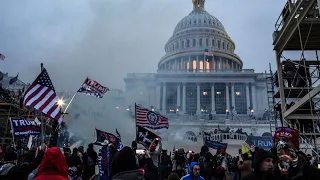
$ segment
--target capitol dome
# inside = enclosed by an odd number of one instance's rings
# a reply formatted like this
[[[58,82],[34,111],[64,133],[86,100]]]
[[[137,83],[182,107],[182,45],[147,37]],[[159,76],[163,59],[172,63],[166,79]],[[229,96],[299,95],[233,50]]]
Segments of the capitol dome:
[[[192,72],[207,71],[222,71],[227,70],[242,69],[243,64],[240,58],[234,53],[235,45],[231,38],[230,38],[221,22],[215,17],[209,14],[205,9],[205,0],[193,0],[193,8],[192,12],[181,20],[176,26],[172,35],[165,46],[165,50],[166,54],[162,57],[158,65],[159,71],[175,70]],[[205,57],[205,52],[207,53]]]

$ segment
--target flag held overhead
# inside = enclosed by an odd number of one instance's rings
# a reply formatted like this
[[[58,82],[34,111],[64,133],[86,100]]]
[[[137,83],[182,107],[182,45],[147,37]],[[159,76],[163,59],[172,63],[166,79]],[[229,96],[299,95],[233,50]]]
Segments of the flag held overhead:
[[[86,78],[86,79],[78,91],[79,92],[88,95],[94,96],[98,98],[103,98],[103,96],[108,90],[109,92],[109,88],[101,85],[101,84],[94,80],[89,78]]]

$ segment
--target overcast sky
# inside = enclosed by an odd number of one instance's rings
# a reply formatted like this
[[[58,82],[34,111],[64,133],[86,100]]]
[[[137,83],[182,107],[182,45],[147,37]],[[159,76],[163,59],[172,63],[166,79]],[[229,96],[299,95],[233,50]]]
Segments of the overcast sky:
[[[176,24],[184,17],[190,13],[193,7],[190,0],[1,0],[0,23],[0,52],[7,57],[4,61],[0,61],[0,70],[14,76],[20,71],[20,79],[31,83],[40,71],[40,63],[43,62],[49,73],[54,84],[58,90],[76,91],[87,75],[111,88],[117,88],[124,89],[125,84],[123,80],[127,73],[135,72],[140,73],[156,72],[158,62],[164,54],[164,45],[172,34]],[[272,35],[275,23],[284,5],[286,0],[270,0],[266,1],[258,0],[207,0],[205,8],[211,14],[221,20],[229,35],[236,44],[236,53],[243,59],[245,69],[254,69],[258,72],[264,72],[268,67],[269,62],[275,64],[275,57],[272,44]]]

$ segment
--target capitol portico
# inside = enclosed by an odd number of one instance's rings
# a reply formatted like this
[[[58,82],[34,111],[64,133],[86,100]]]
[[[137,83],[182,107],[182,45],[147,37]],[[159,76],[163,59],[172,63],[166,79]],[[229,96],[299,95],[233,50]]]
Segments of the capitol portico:
[[[165,55],[159,60],[157,73],[128,73],[125,79],[126,85],[126,106],[131,107],[136,103],[148,108],[154,109],[164,115],[171,117],[177,116],[189,119],[195,119],[203,118],[211,120],[224,119],[229,115],[236,119],[246,119],[250,118],[259,119],[264,119],[266,111],[269,110],[266,85],[266,79],[264,73],[255,73],[253,69],[242,69],[244,63],[235,52],[235,44],[229,36],[221,22],[205,10],[205,0],[195,0],[193,3],[193,9],[190,14],[181,20],[175,27],[173,34],[165,45]]]

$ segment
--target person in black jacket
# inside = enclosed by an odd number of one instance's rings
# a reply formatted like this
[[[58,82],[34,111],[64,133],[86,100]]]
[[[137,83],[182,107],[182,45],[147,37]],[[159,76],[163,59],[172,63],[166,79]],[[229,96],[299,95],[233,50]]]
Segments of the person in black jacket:
[[[1,164],[0,169],[0,179],[7,180],[15,180],[24,179],[26,178],[22,176],[26,174],[19,173],[20,169],[19,168],[16,164],[15,162],[17,159],[17,154],[10,145],[7,147],[6,148],[4,158],[4,162]]]
[[[252,166],[254,170],[249,174],[243,177],[241,180],[262,180],[266,172],[272,172],[274,164],[273,164],[276,158],[275,155],[270,152],[260,149],[261,150],[255,151],[255,153],[254,160],[252,164]]]

